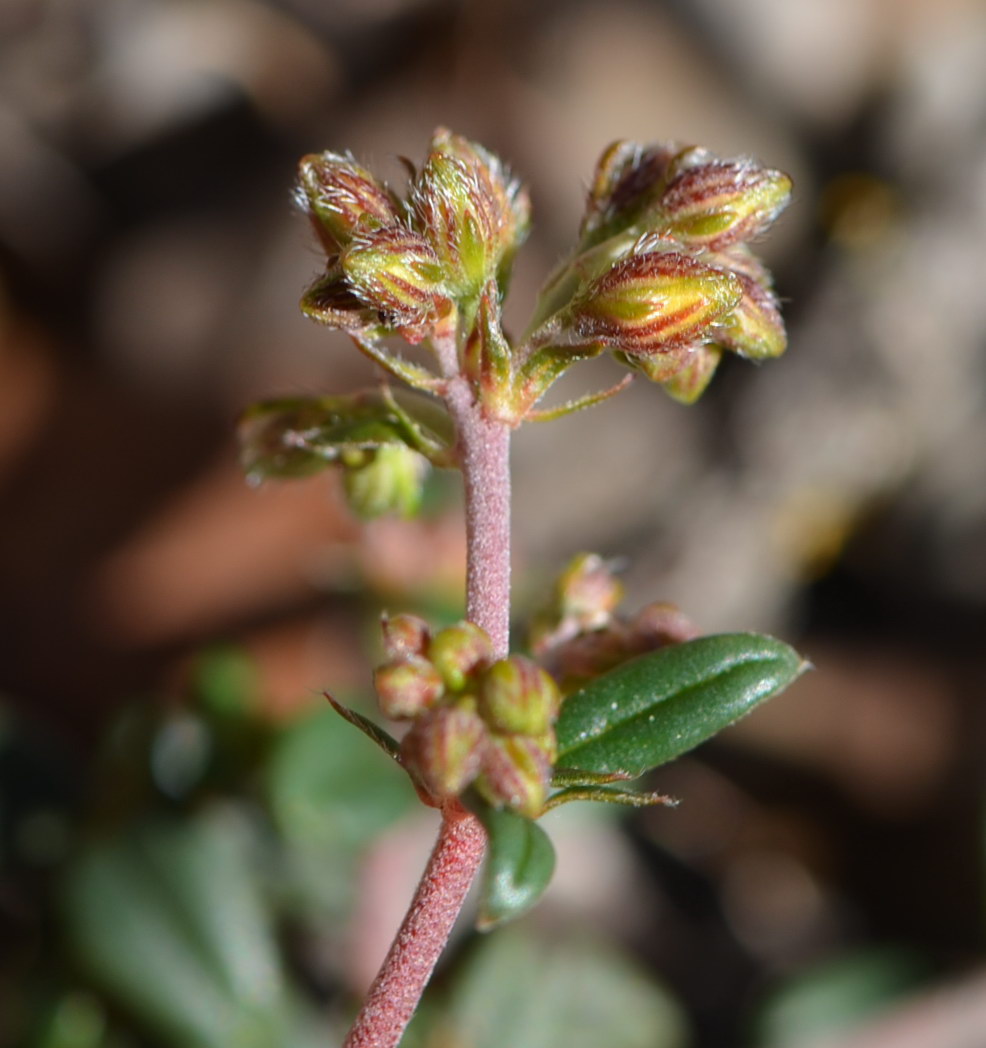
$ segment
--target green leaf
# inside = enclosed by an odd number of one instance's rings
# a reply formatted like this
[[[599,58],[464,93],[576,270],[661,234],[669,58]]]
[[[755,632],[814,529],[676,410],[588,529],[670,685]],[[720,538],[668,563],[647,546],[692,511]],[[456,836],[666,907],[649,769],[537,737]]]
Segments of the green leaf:
[[[703,637],[638,657],[597,678],[565,701],[556,729],[559,748],[558,766],[600,773],[625,773],[634,778],[683,754],[753,709],[757,704],[784,689],[802,673],[807,665],[792,648],[770,637],[743,633]]]
[[[406,446],[423,455],[435,465],[448,465],[449,448],[453,440],[451,423],[444,409],[433,398],[413,393],[394,394],[387,389],[363,391],[355,394],[307,398],[283,398],[261,402],[247,409],[239,425],[243,464],[250,478],[257,481],[270,477],[287,478],[309,475],[337,462],[347,454],[370,451],[387,446]]]
[[[217,810],[188,823],[160,822],[86,849],[69,868],[63,889],[69,939],[80,967],[123,1008],[168,1043],[185,1048],[229,1048],[230,1044],[253,1048],[279,1048],[289,1042],[291,1011],[274,936],[255,874],[256,864],[242,823],[228,810]]]
[[[670,993],[609,942],[560,926],[544,937],[524,923],[479,940],[454,977],[449,996],[433,1019],[433,1031],[426,1044],[468,1045],[472,1048],[660,1048],[683,1048],[689,1041],[683,1011]]]
[[[509,809],[495,809],[473,794],[467,798],[468,804],[484,825],[488,835],[488,845],[481,892],[480,912],[476,927],[484,931],[520,915],[536,903],[550,881],[555,865],[555,852],[550,840],[541,828],[531,820]]]

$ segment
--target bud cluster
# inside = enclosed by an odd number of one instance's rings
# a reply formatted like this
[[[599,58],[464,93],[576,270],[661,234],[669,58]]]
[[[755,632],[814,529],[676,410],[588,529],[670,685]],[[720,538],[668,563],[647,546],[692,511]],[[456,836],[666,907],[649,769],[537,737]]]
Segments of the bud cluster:
[[[656,649],[695,638],[700,633],[693,623],[673,604],[662,602],[648,604],[631,617],[618,616],[616,609],[622,597],[622,587],[614,575],[612,564],[595,554],[583,553],[574,557],[558,578],[551,601],[534,621],[530,639],[532,651],[548,665],[554,677],[560,681],[566,693],[634,657]]]
[[[442,329],[455,331],[461,316],[471,318],[482,290],[492,282],[502,296],[513,254],[528,232],[530,207],[527,194],[493,154],[462,137],[440,128],[432,139],[430,153],[421,171],[413,175],[407,200],[402,201],[350,156],[329,152],[304,157],[300,163],[297,200],[309,216],[327,256],[326,272],[301,299],[307,316],[365,339],[396,332],[414,344]]]
[[[588,195],[580,242],[570,265],[571,274],[550,284],[553,312],[544,330],[561,346],[613,349],[621,362],[662,385],[676,400],[694,402],[708,384],[724,350],[755,360],[778,356],[786,348],[786,336],[768,272],[749,251],[746,243],[764,232],[788,202],[792,183],[786,175],[746,159],[722,160],[697,147],[681,148],[672,143],[646,147],[624,141],[610,146],[600,159]]]
[[[544,806],[556,752],[554,726],[562,698],[553,678],[533,660],[518,654],[496,661],[488,635],[472,623],[462,622],[433,633],[422,619],[404,614],[384,619],[383,627],[386,661],[376,671],[374,680],[381,711],[392,719],[411,723],[401,743],[401,759],[428,795],[440,802],[474,786],[492,805],[513,809],[530,818],[538,816]]]

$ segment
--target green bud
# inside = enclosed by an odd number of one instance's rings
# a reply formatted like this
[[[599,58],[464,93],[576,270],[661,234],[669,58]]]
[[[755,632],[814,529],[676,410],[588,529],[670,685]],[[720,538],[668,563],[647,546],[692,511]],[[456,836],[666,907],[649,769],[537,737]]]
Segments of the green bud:
[[[444,282],[438,258],[425,239],[415,232],[395,226],[360,235],[351,242],[341,260],[347,281],[354,294],[367,306],[378,311],[385,322],[399,329],[405,340],[415,343],[426,337],[451,305]]]
[[[464,621],[444,629],[433,636],[428,646],[427,656],[441,675],[449,691],[457,692],[462,691],[476,672],[485,669],[493,660],[494,656],[492,644],[486,632],[471,622]]]
[[[303,156],[299,166],[297,197],[299,203],[309,215],[327,253],[336,254],[349,243],[356,234],[399,223],[396,202],[387,189],[349,156],[330,152]]]
[[[423,456],[402,444],[385,444],[377,448],[343,453],[341,460],[344,466],[343,479],[347,499],[354,512],[364,519],[370,519],[390,513],[406,518],[412,517],[420,507],[424,476],[428,468],[428,462]]]
[[[745,274],[736,273],[743,289],[742,297],[734,309],[715,325],[711,335],[716,342],[725,348],[745,357],[756,360],[768,359],[781,355],[786,348],[786,334],[776,297],[771,290]]]
[[[401,613],[393,616],[384,614],[381,621],[384,650],[388,660],[396,660],[425,654],[430,637],[430,628],[423,618],[407,613]]]
[[[490,803],[497,807],[508,807],[529,818],[536,818],[541,814],[551,778],[554,745],[553,734],[548,738],[540,740],[520,735],[492,736],[483,754],[481,774],[477,782],[477,787]]]
[[[480,771],[488,740],[487,729],[476,712],[466,707],[439,707],[425,714],[415,722],[401,742],[401,753],[403,761],[432,795],[439,799],[457,796],[475,780]]]
[[[792,187],[791,179],[784,173],[762,167],[748,159],[720,160],[699,149],[691,149],[676,159],[667,187],[661,197],[660,206],[668,225],[661,228],[689,247],[716,250],[757,236],[769,226],[789,201]]]
[[[716,346],[697,346],[690,352],[688,360],[684,367],[662,383],[665,392],[674,399],[683,404],[689,405],[697,401],[710,383],[721,358],[721,350]]]
[[[540,736],[550,729],[559,710],[561,698],[555,681],[544,669],[531,659],[520,654],[495,662],[480,678],[477,695],[479,713],[494,732],[532,736]]]
[[[527,235],[530,221],[530,205],[526,192],[492,153],[458,135],[439,128],[433,139],[430,154],[412,190],[412,202],[415,225],[428,240],[442,264],[444,275],[457,297],[475,296],[487,281],[503,275],[501,269]]]
[[[703,337],[711,326],[738,303],[743,290],[736,276],[669,249],[666,242],[652,236],[641,239],[634,252],[615,264],[583,292],[568,310],[577,339],[587,342],[599,342],[630,355],[660,353],[690,344]]]
[[[374,683],[381,711],[386,716],[394,720],[414,719],[434,705],[444,693],[444,684],[440,675],[431,663],[419,656],[412,655],[383,665],[374,672]]]

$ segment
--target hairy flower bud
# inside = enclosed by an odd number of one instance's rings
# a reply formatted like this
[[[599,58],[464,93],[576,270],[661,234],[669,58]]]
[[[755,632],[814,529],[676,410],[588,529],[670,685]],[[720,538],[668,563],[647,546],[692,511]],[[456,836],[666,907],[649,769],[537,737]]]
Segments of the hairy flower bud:
[[[503,263],[507,262],[527,234],[530,221],[530,200],[518,181],[509,176],[498,158],[481,147],[444,129],[439,129],[433,139],[431,152],[413,188],[412,203],[416,228],[427,238],[441,262],[445,278],[457,296],[475,296],[489,280],[497,277]]]
[[[508,807],[529,818],[535,818],[541,814],[551,777],[554,754],[553,735],[543,740],[521,735],[512,735],[500,737],[494,735],[489,740],[482,758],[482,772],[477,782],[478,788],[491,803],[498,807]]]
[[[628,643],[636,654],[652,650],[668,645],[680,643],[699,637],[701,630],[674,604],[667,602],[653,602],[640,609],[633,617],[627,627]]]
[[[709,327],[736,305],[742,293],[739,281],[733,273],[718,269],[672,250],[656,249],[662,241],[648,237],[639,245],[639,249],[618,262],[588,287],[569,308],[576,336],[584,342],[600,342],[630,355],[660,353],[692,343],[703,336]]]
[[[427,656],[441,675],[448,689],[454,692],[463,690],[475,672],[486,668],[494,658],[493,648],[489,636],[481,628],[470,622],[465,621],[443,629],[433,636],[428,646]]]
[[[299,165],[297,197],[299,203],[309,215],[326,251],[330,254],[336,254],[349,243],[355,234],[398,223],[398,212],[394,198],[376,179],[349,156],[330,152],[304,156]]]
[[[713,339],[725,348],[745,357],[756,360],[773,358],[782,354],[786,348],[786,334],[776,297],[770,289],[745,274],[735,273],[743,288],[742,297],[734,308],[716,324],[712,332]]]
[[[550,603],[534,617],[530,633],[530,645],[535,654],[539,655],[583,632],[600,629],[608,623],[623,594],[623,586],[614,575],[611,563],[594,553],[580,553],[573,558],[558,577]],[[652,359],[664,359],[665,353]]]
[[[620,141],[610,144],[599,159],[587,197],[586,209],[580,230],[583,245],[591,246],[636,224],[646,212],[657,205],[664,187],[666,171],[670,162],[680,149],[676,143],[663,143],[645,147],[631,141]]]
[[[399,328],[406,339],[413,343],[421,340],[450,306],[439,260],[425,239],[415,232],[399,227],[387,227],[355,238],[342,256],[342,266],[351,289],[361,301],[379,312],[386,322]]]
[[[761,167],[752,160],[717,160],[703,150],[688,150],[675,164],[676,169],[661,197],[660,207],[667,222],[666,230],[676,239],[692,248],[715,250],[755,237],[769,226],[789,201],[792,185],[790,178],[781,172]]]
[[[670,377],[661,382],[665,392],[680,403],[688,405],[696,402],[708,386],[712,379],[720,361],[722,353],[719,347],[699,345],[690,350],[685,364]]]
[[[343,482],[347,499],[354,512],[364,519],[370,519],[390,513],[406,518],[414,516],[420,505],[424,476],[428,468],[428,461],[421,455],[403,444],[385,444],[377,448],[344,453],[341,458],[344,467]]]
[[[540,736],[550,729],[560,707],[560,694],[553,678],[538,664],[522,655],[515,655],[494,663],[480,678],[477,695],[479,713],[494,732],[532,736]]]
[[[395,615],[384,615],[381,621],[384,651],[388,660],[404,659],[413,656],[424,655],[431,635],[429,626],[422,618],[408,613],[402,613]]]
[[[374,672],[374,684],[378,697],[380,708],[384,715],[395,720],[414,719],[435,704],[444,693],[444,683],[439,673],[429,661],[419,656],[411,656],[382,665]]]
[[[472,783],[479,773],[488,743],[487,729],[476,712],[466,707],[437,707],[417,720],[401,742],[401,756],[408,768],[416,775],[431,794],[440,799],[456,796]]]

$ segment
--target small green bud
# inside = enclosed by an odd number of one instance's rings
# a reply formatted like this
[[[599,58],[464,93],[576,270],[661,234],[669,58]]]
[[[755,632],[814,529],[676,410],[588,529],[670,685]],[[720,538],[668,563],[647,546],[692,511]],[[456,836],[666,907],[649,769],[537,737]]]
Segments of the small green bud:
[[[402,444],[385,444],[377,448],[346,453],[342,455],[344,489],[349,503],[356,514],[367,520],[390,513],[406,518],[412,517],[419,509],[424,478],[429,462],[421,455]]]
[[[443,629],[433,636],[428,646],[427,656],[441,675],[449,691],[457,692],[462,691],[476,672],[485,669],[494,659],[493,647],[489,637],[481,628],[470,622],[465,621]]]
[[[386,188],[349,156],[330,152],[304,156],[299,165],[297,201],[309,215],[326,251],[330,254],[337,254],[359,233],[398,223],[399,219],[395,200]]]
[[[544,669],[531,659],[520,654],[495,662],[480,678],[477,695],[479,713],[494,732],[532,736],[540,736],[550,729],[558,713],[561,699],[556,683]]]
[[[415,225],[428,240],[442,264],[444,275],[457,297],[475,296],[488,280],[496,278],[500,269],[527,235],[530,221],[530,204],[525,190],[506,171],[499,159],[482,147],[440,128],[433,138],[430,154],[412,190],[412,202]]]
[[[659,353],[690,344],[703,337],[708,329],[738,303],[743,290],[736,276],[666,248],[666,242],[654,237],[642,238],[635,252],[619,261],[587,288],[569,308],[576,337],[585,342],[599,342],[630,355]]]
[[[689,247],[719,250],[729,245],[748,240],[763,232],[789,202],[792,186],[790,177],[779,171],[764,168],[749,159],[718,160],[702,149],[691,149],[682,154],[675,162],[670,180],[660,200],[660,206],[667,222],[666,231]]]
[[[413,655],[402,659],[384,664],[374,672],[374,683],[381,711],[387,717],[397,720],[414,719],[435,704],[444,693],[444,682],[432,664],[422,657]]]
[[[401,613],[393,616],[384,614],[381,621],[384,649],[387,659],[392,661],[425,654],[430,637],[430,628],[423,618],[407,613]]]
[[[487,728],[476,712],[466,707],[437,707],[416,721],[401,742],[401,755],[405,763],[431,794],[440,799],[457,796],[475,780],[480,771],[488,740]]]
[[[482,771],[476,786],[490,803],[498,807],[508,807],[529,818],[536,818],[542,813],[551,777],[554,748],[553,733],[549,739],[540,740],[521,735],[491,736],[482,758]]]
[[[661,383],[666,393],[681,404],[690,405],[697,401],[708,386],[721,359],[721,350],[716,346],[698,346],[690,351],[686,364],[670,378]]]
[[[351,289],[364,304],[378,311],[386,323],[398,328],[407,341],[415,343],[426,337],[437,322],[451,307],[438,258],[425,239],[415,232],[395,226],[360,235],[352,241],[342,257],[342,266]]]
[[[780,313],[776,297],[771,290],[745,274],[735,273],[743,288],[742,297],[733,310],[717,323],[712,332],[713,339],[725,348],[750,359],[759,360],[777,357],[783,353],[787,344],[784,323]]]

